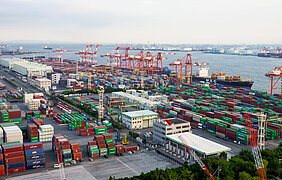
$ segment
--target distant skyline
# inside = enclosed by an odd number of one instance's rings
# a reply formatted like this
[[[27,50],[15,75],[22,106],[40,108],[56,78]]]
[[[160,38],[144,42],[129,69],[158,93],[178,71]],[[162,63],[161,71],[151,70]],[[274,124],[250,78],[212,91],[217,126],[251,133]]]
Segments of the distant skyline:
[[[54,42],[87,43],[87,42],[100,43],[146,43],[149,41],[151,43],[184,44],[282,44],[282,9],[282,0],[173,0],[103,0],[19,0],[0,0],[0,43],[10,41],[25,41]]]

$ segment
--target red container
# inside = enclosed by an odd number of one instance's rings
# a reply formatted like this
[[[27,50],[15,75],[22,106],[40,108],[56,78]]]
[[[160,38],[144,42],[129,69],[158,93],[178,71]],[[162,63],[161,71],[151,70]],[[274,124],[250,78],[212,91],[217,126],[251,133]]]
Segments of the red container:
[[[97,144],[100,145],[101,144],[105,144],[105,140],[97,140]]]
[[[6,147],[2,148],[4,149],[4,154],[12,152],[23,151],[23,146],[21,145],[17,145],[19,146]]]
[[[104,139],[112,139],[114,137],[110,134],[104,134]]]
[[[92,158],[100,157],[99,156],[99,154],[93,154],[89,156]]]
[[[23,156],[18,156],[20,157],[6,158],[5,159],[5,164],[11,164],[21,162],[25,162],[25,157]]]
[[[66,149],[70,149],[70,145],[62,145],[60,146],[62,150],[63,148],[63,150]]]
[[[99,149],[104,148],[106,148],[106,144],[102,144],[98,145]]]
[[[236,139],[236,132],[230,129],[226,129],[226,137],[230,139],[231,140],[235,141]]]
[[[11,158],[20,156],[24,156],[24,151],[16,151],[18,152],[5,153],[5,158]],[[3,159],[3,154],[1,154],[2,158],[0,159]]]
[[[216,126],[216,132],[220,132],[221,133],[226,134],[226,128],[224,128],[220,126]]]
[[[8,112],[10,119],[19,118],[21,118],[21,110],[8,110]]]
[[[137,146],[127,146],[129,147],[125,147],[125,152],[134,151],[138,151],[139,149],[139,147]]]
[[[77,149],[72,149],[73,154],[74,153],[81,152],[81,148],[75,148]]]
[[[107,143],[107,148],[114,147],[116,145],[113,143],[109,143],[108,145]]]
[[[25,166],[22,167],[14,168],[7,170],[7,172],[8,174],[17,172],[21,172],[25,171]]]
[[[93,132],[84,132],[80,133],[80,135],[85,137],[86,136],[94,136],[96,134]]]
[[[4,165],[0,165],[0,176],[5,174],[5,166]]]
[[[39,129],[39,126],[44,125],[44,121],[41,119],[36,119],[33,121],[37,126]]]
[[[74,143],[72,144],[71,145],[71,149],[76,149],[80,148],[80,144],[78,143]]]
[[[95,145],[97,145],[97,141],[89,141],[88,144],[88,146]]]
[[[104,136],[102,135],[94,135],[94,140],[104,140]]]
[[[39,148],[43,148],[43,143],[37,142],[39,143],[25,144],[24,145],[24,150],[35,149]]]
[[[125,151],[124,145],[120,144],[114,146],[116,146],[116,151],[118,154],[126,152]]]
[[[78,160],[82,160],[82,152],[75,152],[77,153],[73,153],[73,160],[80,161]]]
[[[0,160],[3,160],[3,154],[0,154]]]
[[[61,146],[62,145],[70,145],[69,140],[68,140],[64,138],[65,139],[58,139],[58,140]]]

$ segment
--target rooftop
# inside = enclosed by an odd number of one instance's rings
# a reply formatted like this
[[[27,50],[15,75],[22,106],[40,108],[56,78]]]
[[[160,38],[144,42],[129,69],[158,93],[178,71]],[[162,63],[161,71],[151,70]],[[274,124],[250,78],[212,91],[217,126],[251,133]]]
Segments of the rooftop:
[[[187,143],[186,145],[195,151],[206,155],[213,155],[218,154],[222,152],[227,152],[232,150],[230,148],[214,142],[196,135],[188,132],[184,133],[182,133],[170,135],[167,136],[167,138],[179,144],[185,144],[180,140],[179,136],[183,136]]]
[[[122,114],[127,116],[131,118],[133,118],[145,116],[152,116],[156,115],[155,116],[159,114],[149,110],[141,110],[139,111],[123,112]]]
[[[128,98],[133,99],[137,101],[149,104],[153,105],[151,104],[156,105],[160,103],[161,102],[152,101],[148,99],[136,96],[128,93],[120,92],[113,92],[113,94],[115,94]]]
[[[45,78],[38,78],[34,80],[42,82],[48,81],[52,82],[50,81],[52,80]]]

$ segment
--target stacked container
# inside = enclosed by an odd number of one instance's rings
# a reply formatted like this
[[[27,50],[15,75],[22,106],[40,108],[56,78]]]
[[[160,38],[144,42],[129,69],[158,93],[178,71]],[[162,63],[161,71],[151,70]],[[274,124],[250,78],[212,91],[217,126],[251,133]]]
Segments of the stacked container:
[[[8,122],[9,120],[9,115],[7,111],[5,110],[0,110],[0,121],[3,122]]]
[[[31,119],[33,115],[33,112],[32,111],[28,111],[27,113],[26,111],[26,115],[25,118],[27,119],[28,123],[31,123]]]
[[[18,107],[13,109],[8,109],[9,118],[10,120],[8,121],[13,122],[19,124],[23,123],[22,122],[21,111]]]
[[[16,172],[21,172],[26,170],[25,163],[25,158],[22,144],[18,142],[13,142],[15,143],[6,143],[2,144],[4,155],[5,165],[6,173],[8,174]]]
[[[7,143],[11,142],[15,142],[20,141],[18,142],[23,143],[23,137],[21,129],[17,126],[16,125],[13,125],[9,126],[3,127],[4,135],[6,144]]]
[[[104,134],[105,143],[106,143],[108,150],[108,155],[115,155],[116,153],[116,149],[113,138],[111,134]]]
[[[71,144],[72,155],[72,159],[78,161],[82,161],[82,151],[80,145],[81,144],[75,143],[73,144]]]
[[[44,168],[45,166],[45,157],[44,153],[43,144],[39,142],[32,142],[30,143],[24,143],[24,147],[26,162],[26,167],[27,169],[31,169]]]
[[[91,126],[90,128],[80,129],[79,131],[79,135],[82,136],[94,136],[94,130]]]
[[[65,137],[60,134],[56,134],[58,135],[54,135],[52,141],[52,148],[54,152],[55,152],[57,157],[59,158],[60,162],[69,163],[72,161],[72,154],[71,147],[69,142]]]
[[[116,154],[120,156],[121,156],[125,153],[125,149],[123,144],[117,144],[116,146],[115,144],[116,150]]]
[[[39,141],[42,142],[48,142],[52,141],[52,138],[54,134],[54,127],[52,125],[48,124],[49,125],[43,125],[39,126],[38,132],[39,134]]]
[[[39,133],[38,132],[38,127],[33,123],[31,123],[27,125],[28,140],[31,142],[38,142],[38,137]]]
[[[108,132],[106,131],[108,131],[106,126],[96,126],[95,128],[94,126],[94,131],[96,135],[98,135],[103,134]]]
[[[99,150],[98,148],[97,141],[89,141],[87,147],[88,156],[92,158],[99,157]]]
[[[37,118],[40,118],[40,113],[41,115],[40,111],[33,111],[33,116]]]
[[[4,143],[4,132],[1,126],[0,128],[0,144]]]
[[[5,174],[5,170],[4,159],[3,150],[1,145],[0,148],[0,176]]]

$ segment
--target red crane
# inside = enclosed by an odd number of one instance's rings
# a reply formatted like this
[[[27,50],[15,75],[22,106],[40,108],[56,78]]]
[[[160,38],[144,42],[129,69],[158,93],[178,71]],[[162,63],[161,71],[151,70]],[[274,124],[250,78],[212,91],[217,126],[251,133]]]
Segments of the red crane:
[[[61,62],[59,63],[63,63],[63,54],[66,52],[71,52],[71,50],[70,50],[57,49],[52,52],[56,52],[57,59]]]
[[[257,142],[258,136],[258,131],[252,127],[252,122],[249,114],[244,114],[244,117],[246,121],[246,127],[248,131],[249,135],[249,141],[252,148],[252,152],[255,162],[255,163],[260,180],[264,180],[267,179],[266,174],[266,170],[265,170],[261,154],[260,149]]]
[[[180,80],[182,82],[185,77],[185,83],[191,84],[192,82],[192,65],[193,67],[192,60],[192,56],[191,54],[187,54],[186,56],[181,59],[177,59],[174,63],[170,63],[169,65],[175,68],[175,74],[178,80]]]
[[[116,66],[118,68],[128,68],[129,66],[129,53],[130,47],[126,47],[118,46],[115,50],[115,52],[114,53],[106,54],[101,55],[101,57],[107,57],[109,60],[109,65],[114,66]],[[121,48],[125,52],[120,53]]]
[[[282,75],[282,66],[278,67],[276,67],[265,75],[268,77],[269,77],[270,81],[270,95],[273,95],[273,91],[276,90],[280,90],[280,95],[282,95],[282,83],[281,79]],[[280,81],[280,85],[279,87],[279,83]]]
[[[181,135],[180,134],[179,139],[182,141],[183,145],[189,153],[193,158],[199,165],[201,168],[211,180],[215,180],[215,179],[212,173],[210,173],[209,169],[207,167],[202,161],[200,157],[196,154],[196,152],[191,149],[187,144],[188,144],[184,137]],[[173,123],[163,115],[163,113],[161,109],[158,110],[159,115],[163,118],[170,127],[172,127],[173,131],[172,133],[175,134],[177,130]]]

